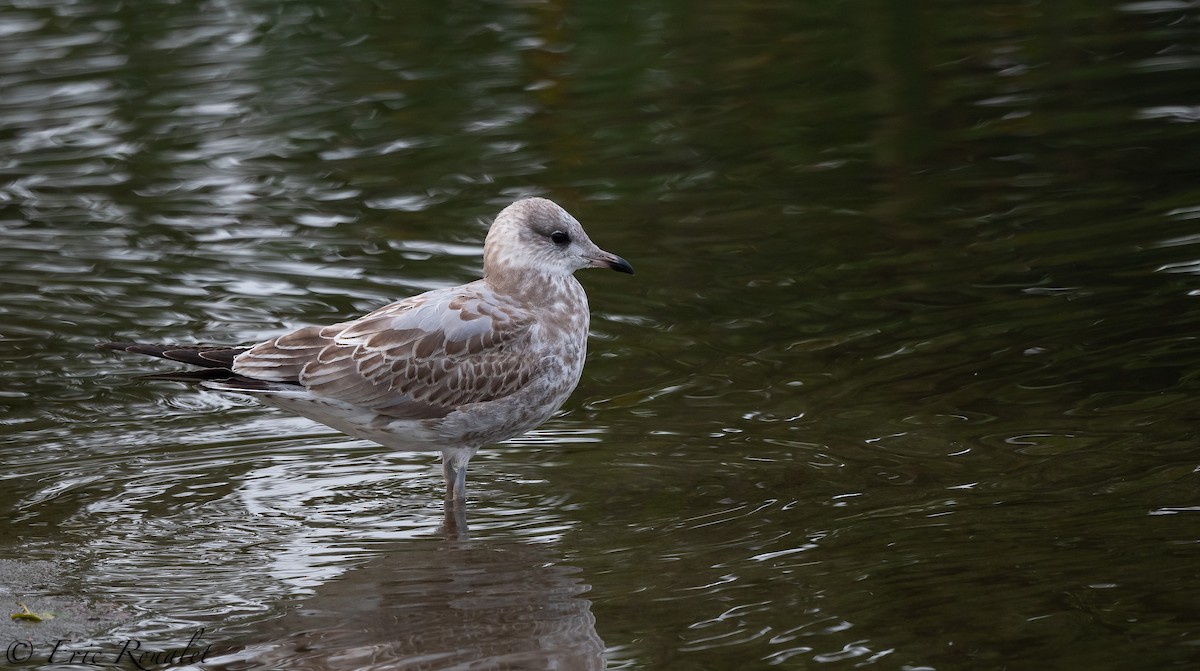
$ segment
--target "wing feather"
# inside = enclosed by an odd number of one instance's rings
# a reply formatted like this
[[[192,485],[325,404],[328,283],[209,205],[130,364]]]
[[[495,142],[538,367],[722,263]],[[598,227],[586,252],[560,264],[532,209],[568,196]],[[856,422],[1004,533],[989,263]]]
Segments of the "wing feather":
[[[482,282],[451,290],[438,290],[386,306],[357,320],[324,327],[306,327],[257,345],[234,359],[234,372],[262,380],[299,383],[315,394],[369,408],[388,416],[403,418],[443,417],[461,405],[492,400],[512,394],[530,381],[539,362],[525,357],[534,325],[532,317],[497,301]]]

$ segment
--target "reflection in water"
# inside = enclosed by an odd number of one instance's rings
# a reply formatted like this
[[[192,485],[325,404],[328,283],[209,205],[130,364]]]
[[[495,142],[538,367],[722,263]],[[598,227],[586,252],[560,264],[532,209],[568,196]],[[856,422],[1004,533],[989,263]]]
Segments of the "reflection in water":
[[[210,660],[214,669],[280,668],[314,670],[433,669],[464,668],[593,670],[604,668],[604,645],[598,635],[589,602],[580,596],[589,588],[579,580],[576,569],[557,563],[538,545],[447,540],[408,543],[388,548],[368,563],[324,584],[290,608],[284,617],[266,622],[244,638],[263,641]]]

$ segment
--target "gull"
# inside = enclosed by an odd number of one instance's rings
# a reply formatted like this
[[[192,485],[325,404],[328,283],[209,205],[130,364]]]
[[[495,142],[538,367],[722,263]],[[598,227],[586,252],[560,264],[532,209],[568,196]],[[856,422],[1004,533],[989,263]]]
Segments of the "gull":
[[[483,278],[460,286],[433,290],[386,305],[357,319],[326,326],[307,326],[251,346],[183,345],[110,342],[99,347],[198,365],[204,369],[146,376],[150,378],[194,382],[213,390],[244,394],[346,433],[397,450],[441,450],[447,507],[464,502],[467,463],[482,446],[513,438],[543,423],[557,411],[578,385],[584,365],[590,316],[587,295],[573,273],[584,268],[598,267],[634,274],[629,262],[594,245],[576,219],[549,199],[533,198],[516,201],[498,213],[485,239]]]

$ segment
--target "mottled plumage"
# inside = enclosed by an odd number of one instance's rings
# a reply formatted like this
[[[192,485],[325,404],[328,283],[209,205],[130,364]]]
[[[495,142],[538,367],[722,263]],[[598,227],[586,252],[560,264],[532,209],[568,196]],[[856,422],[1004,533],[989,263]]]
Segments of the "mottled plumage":
[[[441,449],[449,501],[464,498],[466,464],[480,446],[514,437],[542,423],[556,411],[575,388],[583,368],[589,323],[586,293],[572,274],[578,269],[600,266],[632,274],[629,263],[595,246],[574,218],[550,200],[535,198],[518,201],[502,211],[489,230],[484,251],[484,278],[461,286],[434,290],[387,305],[358,319],[323,327],[308,326],[249,347],[155,345],[106,342],[105,347],[203,366],[203,370],[158,375],[153,378],[195,381],[211,389],[246,393],[354,436],[399,449]]]

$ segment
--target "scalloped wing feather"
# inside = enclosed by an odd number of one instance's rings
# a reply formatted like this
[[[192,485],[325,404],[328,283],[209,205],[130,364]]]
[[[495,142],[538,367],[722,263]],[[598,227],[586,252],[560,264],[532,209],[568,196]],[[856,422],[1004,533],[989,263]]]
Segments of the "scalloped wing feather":
[[[496,301],[483,283],[473,283],[457,290],[437,290],[386,306],[354,321],[323,327],[307,327],[259,344],[236,358],[233,369],[241,375],[275,382],[299,382],[313,394],[372,409],[380,414],[397,418],[420,419],[444,417],[459,406],[498,399],[518,391],[532,378],[540,361],[527,356],[534,319]]]

